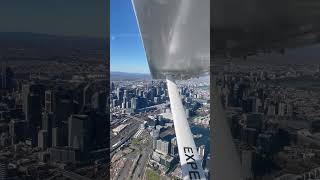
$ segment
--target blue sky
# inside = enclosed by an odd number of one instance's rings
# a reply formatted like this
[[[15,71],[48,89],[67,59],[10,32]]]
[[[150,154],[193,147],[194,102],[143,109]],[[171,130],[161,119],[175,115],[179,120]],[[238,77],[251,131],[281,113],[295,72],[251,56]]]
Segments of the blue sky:
[[[115,71],[137,73],[149,73],[149,70],[145,54],[136,19],[132,5],[131,0],[111,0],[110,3],[110,54],[110,65],[111,71]]]

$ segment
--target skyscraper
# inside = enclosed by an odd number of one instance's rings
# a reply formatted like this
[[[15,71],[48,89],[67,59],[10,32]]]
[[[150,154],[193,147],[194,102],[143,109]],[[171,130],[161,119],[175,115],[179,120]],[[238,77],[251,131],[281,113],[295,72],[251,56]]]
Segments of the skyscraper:
[[[7,180],[8,178],[8,159],[6,157],[0,156],[0,180]]]
[[[177,140],[175,136],[174,138],[171,139],[171,150],[170,154],[173,156],[175,156],[178,152]]]
[[[48,131],[46,130],[40,130],[38,133],[38,147],[42,149],[43,150],[47,149],[48,145]]]
[[[202,160],[204,158],[205,152],[205,145],[201,145],[198,149],[198,152]]]
[[[28,84],[23,84],[22,87],[22,96],[21,94],[22,98],[22,101],[23,111],[25,115],[26,120],[28,115],[27,112],[28,96],[30,92],[30,85]]]
[[[30,93],[28,97],[27,112],[28,116],[27,116],[28,134],[29,136],[32,140],[32,145],[36,146],[37,144],[37,129],[40,128],[41,122],[41,108],[40,95],[35,93]]]
[[[156,149],[157,147],[157,141],[159,137],[160,131],[158,129],[154,129],[152,132],[153,142],[153,149]]]
[[[68,126],[68,146],[71,147],[78,149],[79,149],[82,151],[86,150],[88,141],[88,131],[89,117],[86,115],[74,114],[69,117]]]
[[[7,78],[6,74],[7,76],[7,70],[6,72],[7,68],[7,61],[3,60],[5,59],[0,59],[2,60],[1,64],[2,62],[1,67],[1,79],[2,77],[1,81],[2,85],[1,84],[2,89],[6,89],[7,87]]]
[[[45,111],[48,112],[53,112],[54,104],[54,91],[50,90],[46,90],[45,93]]]

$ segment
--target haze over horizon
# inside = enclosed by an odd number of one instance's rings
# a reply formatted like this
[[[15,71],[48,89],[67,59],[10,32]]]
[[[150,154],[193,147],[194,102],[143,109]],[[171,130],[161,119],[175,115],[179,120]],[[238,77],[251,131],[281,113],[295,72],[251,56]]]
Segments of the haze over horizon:
[[[27,1],[9,0],[5,0],[1,2],[0,13],[0,21],[3,26],[0,26],[0,32],[28,32],[49,34],[56,35],[76,36],[97,37],[102,37],[104,38],[109,35],[109,29],[107,26],[109,18],[107,16],[109,9],[109,3],[106,1],[96,1],[76,0],[62,1],[64,0],[46,1],[31,0]],[[41,14],[41,16],[37,15]]]

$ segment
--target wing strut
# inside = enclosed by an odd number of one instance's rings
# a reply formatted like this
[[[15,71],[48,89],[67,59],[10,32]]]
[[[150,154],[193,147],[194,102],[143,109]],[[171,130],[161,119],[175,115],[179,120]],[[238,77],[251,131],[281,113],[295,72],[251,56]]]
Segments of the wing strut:
[[[182,173],[183,180],[199,179],[204,180],[206,179],[201,163],[202,159],[200,157],[198,153],[188,121],[185,112],[181,99],[178,88],[175,82],[171,77],[167,77],[166,81],[167,81],[168,92],[170,100],[170,104],[173,117],[174,125],[177,141]]]

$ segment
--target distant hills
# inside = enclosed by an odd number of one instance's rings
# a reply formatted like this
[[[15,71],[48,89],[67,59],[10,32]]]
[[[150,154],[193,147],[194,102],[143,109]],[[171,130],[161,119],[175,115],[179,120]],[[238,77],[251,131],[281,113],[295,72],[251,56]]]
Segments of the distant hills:
[[[73,36],[67,36],[53,35],[36,33],[28,32],[0,32],[0,47],[25,48],[79,48],[79,49],[83,48],[88,49],[99,49],[105,47],[109,43],[106,43],[106,39],[102,38],[89,37]]]
[[[137,73],[118,72],[116,72],[112,71],[111,73],[110,71],[110,79],[115,81],[116,80],[149,80],[151,79],[151,75],[147,74]]]

